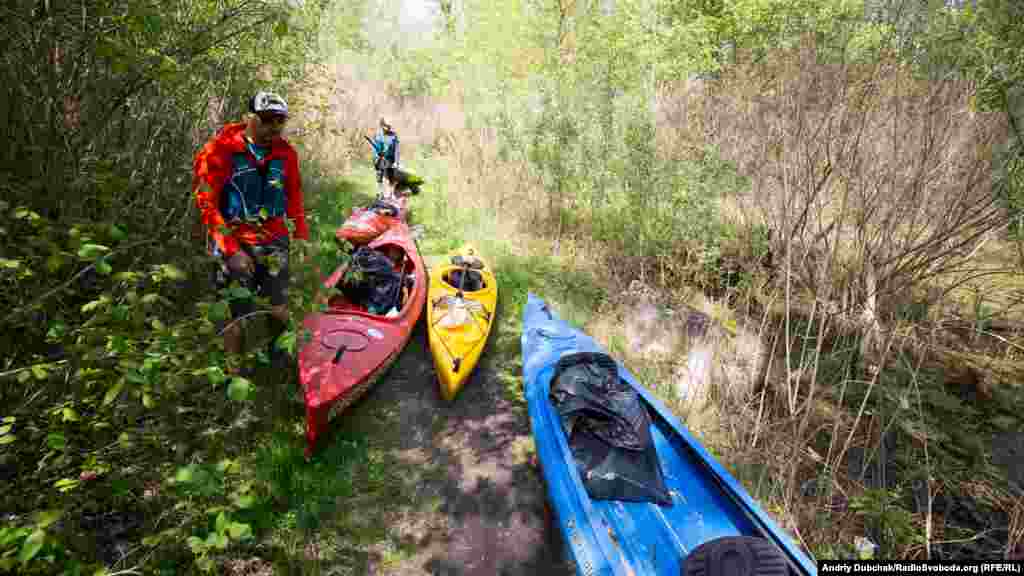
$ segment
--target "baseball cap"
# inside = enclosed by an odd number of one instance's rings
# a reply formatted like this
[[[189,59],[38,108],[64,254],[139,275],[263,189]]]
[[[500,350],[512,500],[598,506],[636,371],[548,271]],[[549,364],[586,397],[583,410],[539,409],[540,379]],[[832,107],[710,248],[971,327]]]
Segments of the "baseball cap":
[[[262,91],[255,94],[250,100],[249,104],[250,112],[256,113],[267,112],[288,116],[288,106],[284,99],[279,95],[269,92]]]

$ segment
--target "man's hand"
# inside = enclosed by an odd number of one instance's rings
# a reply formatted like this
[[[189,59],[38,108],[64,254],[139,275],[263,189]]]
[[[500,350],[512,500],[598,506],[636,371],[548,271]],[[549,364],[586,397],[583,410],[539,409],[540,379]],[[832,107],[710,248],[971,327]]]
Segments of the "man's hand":
[[[237,273],[244,273],[251,274],[254,270],[254,263],[252,258],[243,250],[239,250],[227,260],[227,265],[230,270]]]

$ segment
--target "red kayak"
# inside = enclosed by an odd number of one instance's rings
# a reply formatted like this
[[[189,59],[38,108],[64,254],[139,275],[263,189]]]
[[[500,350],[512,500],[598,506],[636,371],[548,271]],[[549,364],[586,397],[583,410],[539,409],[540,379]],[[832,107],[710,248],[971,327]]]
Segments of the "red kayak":
[[[397,222],[406,220],[408,198],[403,194],[391,200],[377,200],[368,208],[354,208],[351,215],[336,232],[337,240],[346,240],[355,246],[366,245],[389,229]]]
[[[407,344],[424,308],[428,286],[425,268],[407,224],[398,220],[392,228],[371,242],[368,247],[388,256],[394,269],[402,275],[400,308],[389,316],[370,313],[365,305],[351,301],[341,294],[330,297],[327,312],[308,315],[302,323],[311,332],[312,338],[300,350],[298,360],[300,383],[303,388],[306,407],[307,443],[306,458],[311,456],[318,441],[336,415],[360,398],[387,370]],[[340,284],[347,267],[342,265],[323,284],[328,289]]]

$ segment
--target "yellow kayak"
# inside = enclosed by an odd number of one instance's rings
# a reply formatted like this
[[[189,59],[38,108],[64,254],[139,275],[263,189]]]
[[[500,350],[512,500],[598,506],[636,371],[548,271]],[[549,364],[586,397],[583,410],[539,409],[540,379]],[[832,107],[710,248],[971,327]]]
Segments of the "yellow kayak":
[[[472,246],[466,245],[448,255],[443,264],[431,269],[427,304],[428,340],[439,380],[441,394],[447,401],[454,399],[481,356],[492,326],[497,298],[497,284],[491,269]]]

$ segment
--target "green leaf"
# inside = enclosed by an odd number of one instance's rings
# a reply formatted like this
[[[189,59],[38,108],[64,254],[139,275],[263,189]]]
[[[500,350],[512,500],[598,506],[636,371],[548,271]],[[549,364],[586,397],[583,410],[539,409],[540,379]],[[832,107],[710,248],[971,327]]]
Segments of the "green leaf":
[[[214,533],[213,536],[214,541],[213,546],[220,550],[223,550],[227,548],[229,544],[229,540],[226,534],[220,533]]]
[[[37,528],[45,528],[58,521],[64,512],[61,510],[48,510],[39,512],[36,516],[36,524]]]
[[[248,288],[240,286],[235,286],[227,289],[227,294],[230,299],[247,299],[252,297],[252,292]]]
[[[297,339],[295,331],[289,330],[279,336],[275,344],[280,349],[286,351],[291,355],[295,355],[296,341]]]
[[[167,264],[161,266],[163,276],[171,280],[179,281],[187,279],[187,275],[179,268],[171,264]]]
[[[8,434],[12,429],[14,427],[11,425],[3,425],[5,426],[0,426],[0,436]]]
[[[31,367],[32,375],[38,380],[44,380],[47,378],[48,374],[46,367],[43,365],[35,365]]]
[[[211,366],[206,369],[206,373],[211,382],[214,386],[218,386],[224,382],[227,377],[222,368],[218,366]]]
[[[62,411],[62,420],[65,422],[74,422],[80,419],[78,414],[73,408],[69,407],[65,407]]]
[[[53,486],[61,492],[67,492],[73,489],[78,486],[79,482],[78,480],[68,478],[64,478],[55,482]]]
[[[98,273],[104,276],[109,276],[112,272],[112,267],[105,258],[97,261],[96,264],[96,269]]]
[[[0,268],[15,269],[19,268],[21,264],[21,261],[4,258],[0,258]]]
[[[100,298],[96,300],[87,303],[81,307],[81,312],[88,313],[109,302],[109,297],[105,295]]]
[[[196,559],[196,563],[199,568],[204,572],[211,572],[214,570],[215,566],[213,559],[205,556]]]
[[[240,469],[238,462],[230,459],[225,459],[218,462],[217,467],[218,471],[228,474],[237,473]]]
[[[227,319],[229,312],[229,304],[223,301],[219,301],[210,306],[209,312],[209,319],[214,322],[219,322]]]
[[[102,404],[103,406],[107,406],[117,399],[118,395],[119,396],[124,385],[124,380],[120,379],[113,385],[109,388],[104,396]]]
[[[22,219],[32,221],[39,220],[40,218],[39,214],[26,208],[22,207],[15,211],[13,217],[16,219]]]
[[[46,537],[45,533],[42,529],[37,529],[24,541],[18,555],[18,559],[22,565],[26,564],[36,556],[42,548]]]
[[[240,402],[246,400],[252,388],[252,385],[250,381],[241,377],[233,377],[228,388],[228,395],[229,399]]]
[[[46,266],[47,270],[51,273],[55,273],[59,271],[63,266],[64,262],[64,258],[59,254],[51,254],[46,261]]]
[[[93,259],[110,251],[109,247],[97,244],[88,243],[81,246],[78,251],[78,256],[83,259]]]
[[[252,507],[256,502],[256,498],[251,495],[248,494],[244,495],[236,495],[234,500],[236,506],[240,509],[248,509]]]
[[[122,241],[126,236],[125,232],[115,224],[111,224],[109,230],[109,234],[111,238],[116,241]]]
[[[17,420],[18,419],[14,416],[7,416],[9,417],[4,417],[0,422],[8,423],[12,424],[16,422]]]
[[[57,340],[63,337],[67,332],[67,326],[63,322],[57,321],[50,327],[47,333],[47,338],[53,340]]]
[[[149,392],[144,391],[142,394],[142,403],[145,408],[150,409],[155,406],[155,402],[153,398]]]
[[[215,528],[217,532],[223,532],[228,526],[229,520],[225,512],[220,512],[217,517],[215,523]]]
[[[17,440],[15,435],[5,435],[0,437],[0,446],[8,445],[13,443]]]
[[[47,437],[47,444],[51,449],[58,450],[63,450],[66,446],[66,439],[64,435],[60,433],[50,433]]]
[[[201,539],[195,536],[190,536],[186,541],[190,549],[193,553],[198,555],[202,554],[206,551],[207,547],[205,542]]]
[[[32,375],[29,370],[22,370],[17,377],[17,381],[22,384],[27,383],[31,379]]]
[[[252,538],[252,534],[251,525],[244,523],[232,522],[229,528],[229,534],[232,540],[246,540]]]
[[[195,469],[195,465],[189,465],[178,469],[175,476],[175,482],[182,483],[188,483],[192,481],[194,476]]]

